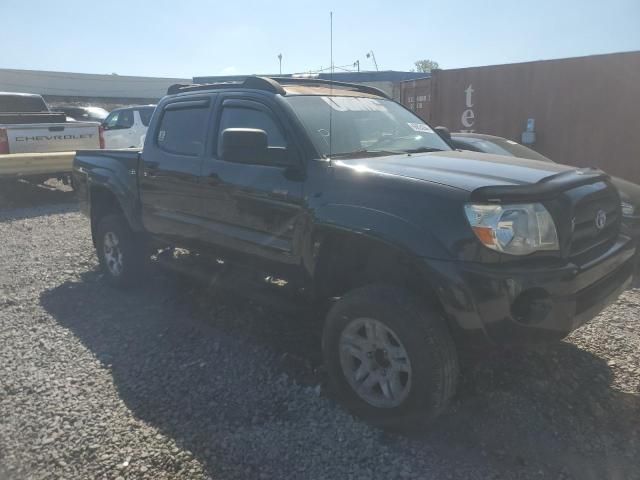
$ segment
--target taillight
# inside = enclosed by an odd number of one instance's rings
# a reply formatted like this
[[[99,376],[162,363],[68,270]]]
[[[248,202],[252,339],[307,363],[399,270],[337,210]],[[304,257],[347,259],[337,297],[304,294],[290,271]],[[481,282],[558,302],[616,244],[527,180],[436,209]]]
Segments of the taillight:
[[[99,143],[100,149],[105,149],[105,142],[103,132],[104,134],[104,128],[101,124],[99,127]]]
[[[0,154],[8,154],[9,152],[9,144],[8,140],[7,131],[5,128],[0,128]]]

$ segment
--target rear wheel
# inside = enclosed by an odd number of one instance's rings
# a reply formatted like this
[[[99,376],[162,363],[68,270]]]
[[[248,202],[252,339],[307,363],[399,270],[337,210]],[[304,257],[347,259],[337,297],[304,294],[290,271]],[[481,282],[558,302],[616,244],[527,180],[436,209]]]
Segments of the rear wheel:
[[[442,412],[455,392],[458,374],[458,360],[453,342],[441,317],[435,309],[423,304],[406,291],[392,286],[375,285],[360,288],[349,293],[336,303],[327,316],[323,337],[323,353],[332,389],[343,403],[354,413],[375,424],[390,428],[412,429],[425,424]]]
[[[108,282],[117,287],[131,286],[139,277],[143,270],[144,264],[144,249],[141,242],[131,230],[124,216],[117,214],[105,215],[98,223],[96,230],[96,248],[101,267]]]

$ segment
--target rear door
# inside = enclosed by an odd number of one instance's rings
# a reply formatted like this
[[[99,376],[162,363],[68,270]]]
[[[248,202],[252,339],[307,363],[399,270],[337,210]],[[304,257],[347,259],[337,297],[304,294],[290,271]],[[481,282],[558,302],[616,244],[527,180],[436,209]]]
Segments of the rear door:
[[[162,108],[149,134],[142,153],[142,163],[140,179],[140,190],[143,222],[146,229],[156,235],[170,237],[179,244],[196,240],[201,234],[201,223],[200,172],[207,145],[213,95],[177,98],[157,108]]]
[[[203,166],[203,210],[205,233],[208,242],[224,247],[229,252],[240,254],[244,259],[251,258],[260,260],[267,264],[280,266],[286,264],[294,266],[299,264],[295,240],[296,226],[300,220],[302,209],[302,172],[301,156],[293,138],[289,125],[283,122],[284,116],[275,112],[277,106],[267,101],[238,94],[221,94],[218,103],[219,107],[216,112],[215,147],[211,155],[206,157]],[[286,147],[291,159],[291,167],[253,163],[251,158],[239,164],[221,159],[220,139],[224,129],[237,128],[256,128],[266,131],[269,147],[279,148]]]

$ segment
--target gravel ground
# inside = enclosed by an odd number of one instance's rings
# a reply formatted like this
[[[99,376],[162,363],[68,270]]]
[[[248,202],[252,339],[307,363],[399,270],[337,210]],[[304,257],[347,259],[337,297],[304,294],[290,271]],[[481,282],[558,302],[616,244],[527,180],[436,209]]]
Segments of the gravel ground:
[[[0,479],[37,479],[298,478],[355,479],[428,478],[617,479],[640,478],[640,289],[627,291],[618,302],[562,343],[534,351],[497,353],[464,370],[459,393],[449,411],[426,432],[406,436],[379,431],[351,417],[325,395],[316,329],[311,320],[216,292],[169,273],[153,271],[136,291],[120,292],[107,288],[98,272],[87,221],[77,211],[72,195],[60,187],[50,190],[23,185],[0,196]]]

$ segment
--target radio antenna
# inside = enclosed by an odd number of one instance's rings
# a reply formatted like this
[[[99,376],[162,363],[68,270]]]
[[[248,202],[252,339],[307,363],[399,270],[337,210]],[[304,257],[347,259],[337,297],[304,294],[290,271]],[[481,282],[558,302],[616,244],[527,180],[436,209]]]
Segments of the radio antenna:
[[[334,71],[333,52],[333,13],[331,10],[330,15],[330,81],[331,79],[330,88],[329,109],[329,160],[331,163],[332,151],[332,112],[333,108],[331,104],[333,95],[333,75]]]

